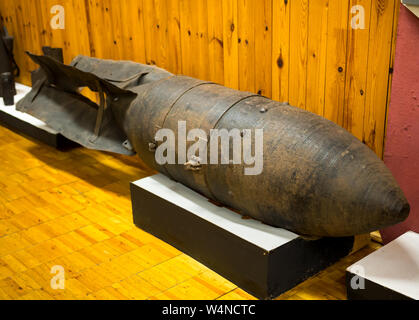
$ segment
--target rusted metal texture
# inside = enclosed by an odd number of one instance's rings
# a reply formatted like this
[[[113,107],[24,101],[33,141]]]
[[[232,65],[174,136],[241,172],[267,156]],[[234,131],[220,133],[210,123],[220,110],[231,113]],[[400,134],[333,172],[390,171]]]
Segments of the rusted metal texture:
[[[409,206],[406,199],[391,173],[373,152],[348,132],[335,124],[315,114],[255,94],[230,89],[217,84],[184,76],[177,76],[156,67],[125,61],[111,61],[79,56],[68,67],[49,58],[30,55],[46,72],[47,78],[29,93],[18,105],[18,109],[39,118],[68,138],[90,148],[127,154],[136,153],[151,167],[213,200],[266,224],[287,229],[302,235],[338,237],[366,233],[400,222],[408,216]],[[248,130],[263,129],[263,171],[258,175],[244,175],[245,164],[210,164],[210,151],[206,160],[194,156],[176,164],[159,165],[154,157],[160,142],[154,140],[159,128],[173,129],[178,146],[178,121],[185,121],[186,132],[197,127],[206,133],[206,142],[209,147],[211,129],[240,130],[242,137]],[[85,87],[103,94],[99,106],[78,94],[79,87]],[[186,142],[186,149],[195,142]],[[183,158],[176,153],[176,159]]]

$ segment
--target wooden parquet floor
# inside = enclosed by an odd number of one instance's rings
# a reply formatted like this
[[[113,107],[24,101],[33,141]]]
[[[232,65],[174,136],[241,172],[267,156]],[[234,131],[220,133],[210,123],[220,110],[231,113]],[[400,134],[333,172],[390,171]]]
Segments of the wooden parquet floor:
[[[129,189],[129,182],[152,174],[135,158],[127,158],[80,148],[61,152],[29,138],[16,134],[0,125],[0,299],[254,299],[250,295],[188,256],[133,225]],[[281,299],[345,299],[344,271],[346,267],[376,249],[379,245],[371,243],[368,247],[345,259],[279,297]],[[52,289],[50,284],[53,276],[50,269],[54,266],[63,266],[65,273],[65,289]]]

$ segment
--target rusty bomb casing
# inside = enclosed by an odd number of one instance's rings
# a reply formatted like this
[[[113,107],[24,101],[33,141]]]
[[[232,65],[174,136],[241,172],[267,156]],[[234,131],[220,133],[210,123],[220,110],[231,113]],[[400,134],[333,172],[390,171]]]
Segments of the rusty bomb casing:
[[[334,123],[307,111],[257,95],[228,88],[221,85],[184,76],[176,76],[160,68],[126,61],[103,60],[81,56],[76,57],[69,67],[47,57],[30,55],[45,71],[46,77],[34,85],[33,89],[18,105],[18,109],[34,115],[65,136],[89,148],[127,154],[137,153],[147,165],[213,200],[269,225],[287,229],[301,235],[337,237],[367,233],[403,221],[408,216],[409,206],[402,191],[386,166],[372,151],[348,132]],[[187,131],[198,127],[206,132],[209,144],[210,129],[263,129],[263,171],[258,175],[243,175],[245,164],[202,164],[195,170],[188,170],[184,163],[159,165],[156,161],[154,152],[161,142],[155,140],[156,132],[162,128],[172,129],[176,134],[179,121],[185,121]],[[100,106],[89,101],[79,93],[78,89],[86,85],[101,95]],[[187,147],[195,142],[189,140]]]

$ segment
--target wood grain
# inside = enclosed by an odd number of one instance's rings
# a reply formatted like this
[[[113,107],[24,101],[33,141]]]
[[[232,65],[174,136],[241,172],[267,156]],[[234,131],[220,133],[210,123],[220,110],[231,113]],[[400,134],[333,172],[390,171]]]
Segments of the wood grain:
[[[307,87],[307,65],[308,43],[308,0],[297,0],[291,2],[290,27],[290,64],[289,87],[289,103],[300,108],[305,109],[306,105]]]
[[[328,2],[321,0],[311,0],[309,4],[308,31],[308,46],[307,69],[307,87],[306,110],[324,116],[325,94],[326,70],[328,35],[328,23],[329,7]]]
[[[395,12],[395,5],[399,1],[391,0],[378,0],[372,2],[371,13],[371,27],[369,41],[369,61],[367,75],[367,92],[365,109],[363,138],[367,145],[381,157],[383,156],[383,143],[387,110],[388,105],[387,96],[389,85],[389,73],[391,61],[391,55],[393,51],[392,45],[393,37],[393,24]]]
[[[138,159],[79,148],[63,152],[17,134],[0,126],[0,245],[0,299],[44,299],[48,300],[91,299],[198,299],[243,300],[254,298],[232,283],[193,259],[160,240],[133,225],[129,186],[130,182],[152,174]],[[345,268],[378,248],[378,244],[369,243],[367,247],[344,259],[284,294],[278,299],[345,299],[346,288],[344,284]],[[52,278],[51,270],[52,266],[63,266],[65,274],[65,289],[55,290],[49,285]]]
[[[223,21],[224,65],[224,84],[230,88],[239,89],[239,75],[238,43],[237,18],[238,14],[237,9],[237,0],[223,0]]]
[[[352,28],[352,16],[348,21],[348,38],[347,67],[345,85],[345,96],[343,108],[343,126],[359,139],[361,140],[363,135],[363,121],[365,110],[365,105],[367,78],[366,68],[368,68],[368,50],[370,30],[371,0],[351,0],[350,7],[358,6],[362,6],[365,19],[365,29],[356,29]]]
[[[290,64],[290,17],[291,5],[289,2],[277,1],[273,1],[272,10],[272,26],[273,30],[272,47],[272,98],[279,101],[288,102],[289,100],[289,86]]]
[[[133,60],[142,63],[154,64],[173,72],[213,81],[237,89],[252,91],[280,101],[288,101],[292,104],[323,116],[344,127],[382,156],[385,133],[387,108],[390,97],[391,77],[389,70],[393,63],[399,2],[395,0],[197,0],[131,0],[121,1],[103,0],[65,0],[61,2],[65,10],[65,30],[53,30],[49,24],[52,17],[50,10],[57,1],[4,0],[0,2],[0,13],[2,21],[15,37],[15,56],[22,70],[20,82],[30,85],[30,72],[37,67],[25,54],[26,50],[41,54],[41,46],[48,45],[63,48],[65,62],[69,63],[76,55],[81,54],[103,58]],[[351,29],[351,21],[356,14],[350,10],[360,4],[365,12],[365,29]]]
[[[347,41],[349,10],[349,1],[329,1],[328,18],[328,40],[326,56],[326,71],[325,96],[324,117],[342,126],[343,124],[343,112],[345,87],[346,65]]]

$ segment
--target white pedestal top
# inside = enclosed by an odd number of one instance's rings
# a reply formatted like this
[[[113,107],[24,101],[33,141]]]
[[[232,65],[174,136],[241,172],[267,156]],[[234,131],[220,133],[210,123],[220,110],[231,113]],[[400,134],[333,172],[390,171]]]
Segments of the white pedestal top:
[[[375,283],[414,299],[419,300],[419,234],[409,231],[403,235],[349,267],[347,270]]]
[[[186,210],[197,216],[210,222],[267,251],[270,251],[298,237],[298,235],[286,230],[269,226],[253,219],[244,219],[238,214],[226,208],[217,206],[209,202],[207,198],[195,192],[181,184],[170,179],[161,174],[158,174],[153,176],[141,179],[132,183]]]

